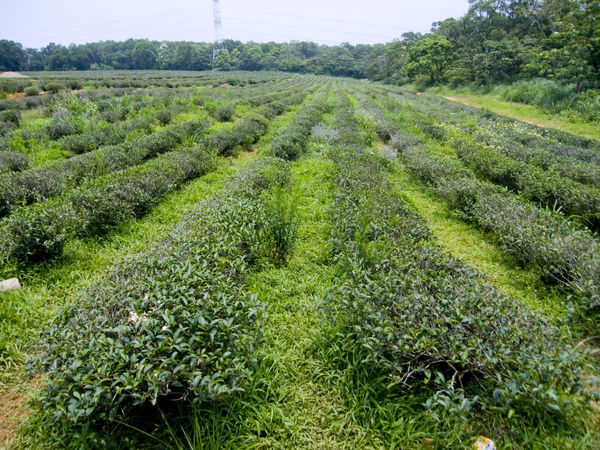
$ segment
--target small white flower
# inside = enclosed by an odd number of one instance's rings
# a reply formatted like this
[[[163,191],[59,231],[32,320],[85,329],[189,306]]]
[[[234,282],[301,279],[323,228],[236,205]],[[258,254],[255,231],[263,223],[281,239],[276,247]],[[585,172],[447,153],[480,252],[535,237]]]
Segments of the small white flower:
[[[141,321],[145,323],[148,321],[148,317],[145,313],[140,316],[134,311],[129,311],[129,316],[128,321],[133,323],[137,323]]]
[[[162,331],[166,331],[168,327],[166,325],[161,328]]]

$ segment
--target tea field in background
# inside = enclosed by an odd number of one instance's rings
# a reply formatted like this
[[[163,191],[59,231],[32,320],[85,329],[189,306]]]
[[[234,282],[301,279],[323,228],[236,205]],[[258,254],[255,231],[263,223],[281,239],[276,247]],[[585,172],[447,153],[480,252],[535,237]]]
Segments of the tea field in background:
[[[479,435],[490,437],[499,448],[600,448],[598,337],[600,333],[600,141],[523,122],[426,93],[364,81],[272,72],[132,72],[31,73],[29,78],[0,81],[6,98],[0,101],[0,279],[19,278],[22,290],[0,293],[0,439],[7,448],[173,448],[471,448]]]

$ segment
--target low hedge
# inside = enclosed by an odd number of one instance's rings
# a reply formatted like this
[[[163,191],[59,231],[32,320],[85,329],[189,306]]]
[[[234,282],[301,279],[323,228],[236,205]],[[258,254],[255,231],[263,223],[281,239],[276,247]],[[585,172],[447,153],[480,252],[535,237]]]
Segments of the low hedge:
[[[271,152],[277,157],[287,160],[294,160],[299,158],[304,152],[313,128],[327,111],[327,107],[322,101],[321,97],[316,97],[307,105],[298,111],[295,115],[291,125],[282,130],[271,145]]]
[[[530,200],[541,204],[546,207],[554,209],[559,208],[566,216],[574,216],[593,231],[600,231],[600,188],[585,185],[563,177],[554,172],[546,170],[520,162],[506,156],[497,153],[493,150],[484,146],[470,142],[455,140],[453,144],[457,154],[460,158],[482,173],[493,182],[505,186],[509,189],[519,193]]]
[[[140,138],[125,145],[105,147],[73,157],[50,168],[39,168],[12,174],[0,179],[0,218],[7,215],[23,206],[45,200],[62,193],[86,180],[137,165],[147,159],[155,157],[160,154],[172,151],[187,137],[204,133],[210,127],[210,121],[201,119],[193,120],[169,127],[152,134]],[[80,144],[90,143],[84,135],[71,136],[76,139]],[[142,126],[147,122],[138,121]]]
[[[0,174],[8,172],[20,172],[27,169],[30,164],[30,161],[28,157],[22,153],[10,151],[0,151]]]
[[[223,194],[202,203],[179,224],[167,237],[140,254],[126,258],[105,276],[86,290],[74,304],[67,307],[44,334],[44,352],[31,366],[32,370],[48,372],[44,385],[33,402],[51,419],[51,426],[62,419],[96,429],[115,426],[111,419],[126,423],[144,407],[187,400],[198,403],[215,400],[242,390],[256,366],[255,351],[261,343],[261,323],[264,307],[258,299],[243,289],[246,276],[262,266],[252,262],[261,254],[268,254],[262,232],[268,225],[268,215],[261,200],[265,190],[288,178],[289,167],[273,158],[250,164],[250,168],[241,172]],[[273,174],[272,183],[255,183],[262,173]]]
[[[578,227],[559,214],[546,209],[541,209],[530,203],[526,202],[502,188],[477,180],[471,172],[454,159],[433,154],[421,148],[412,148],[401,153],[409,169],[425,181],[435,186],[437,192],[447,200],[452,209],[460,213],[463,218],[476,223],[483,228],[494,233],[501,245],[522,264],[531,264],[540,268],[544,280],[549,283],[564,282],[582,297],[582,303],[585,307],[600,308],[600,245],[591,233]]]
[[[378,155],[352,146],[347,150],[339,147],[330,153],[336,163],[334,205],[330,210],[332,246],[339,268],[337,288],[332,291],[325,304],[333,325],[331,347],[339,349],[349,358],[373,369],[376,377],[385,377],[389,388],[401,395],[408,392],[422,396],[426,408],[442,408],[462,418],[471,413],[493,408],[525,418],[533,411],[540,418],[568,412],[583,405],[585,396],[572,395],[582,386],[586,353],[571,347],[561,328],[548,326],[545,320],[491,286],[485,276],[443,252],[432,239],[422,220],[406,206],[401,196],[386,179],[386,166]]]
[[[17,211],[0,224],[5,239],[0,244],[0,255],[24,265],[33,264],[58,257],[62,254],[65,243],[76,236],[95,236],[103,234],[113,227],[129,219],[141,217],[165,195],[191,179],[203,175],[215,167],[214,158],[204,149],[194,147],[162,156],[143,165],[105,176],[81,186],[65,196],[54,199]]]

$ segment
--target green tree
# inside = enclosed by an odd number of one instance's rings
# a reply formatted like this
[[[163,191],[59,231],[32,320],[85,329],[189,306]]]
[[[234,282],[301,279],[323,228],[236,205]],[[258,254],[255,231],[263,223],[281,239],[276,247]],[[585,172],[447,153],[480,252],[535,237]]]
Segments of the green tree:
[[[212,62],[210,52],[206,52],[207,48],[200,48],[199,46],[184,42],[177,45],[172,58],[172,69],[179,70],[205,70],[210,69]]]
[[[434,34],[430,34],[417,41],[408,51],[406,69],[409,75],[414,78],[417,75],[424,75],[429,76],[430,82],[434,84],[444,80],[445,72],[452,63],[455,58],[455,49],[452,43],[448,39]]]
[[[231,56],[226,50],[222,50],[217,53],[217,57],[215,58],[214,65],[215,68],[221,70],[226,71],[230,70],[231,66]]]
[[[26,60],[26,55],[22,48],[21,44],[6,40],[0,40],[0,71],[17,71],[22,70],[23,64]]]
[[[557,31],[545,42],[550,48],[545,51],[552,54],[543,56],[549,56],[548,60],[554,63],[552,70],[548,70],[549,74],[555,75],[559,78],[576,83],[579,91],[582,82],[588,80],[595,85],[600,85],[600,5],[599,1],[581,0],[574,0],[561,3],[562,9],[562,20],[556,17]],[[565,8],[569,12],[564,14]]]
[[[145,70],[156,69],[158,64],[158,50],[154,44],[145,40],[138,40],[134,46],[131,54],[135,69],[140,69]]]

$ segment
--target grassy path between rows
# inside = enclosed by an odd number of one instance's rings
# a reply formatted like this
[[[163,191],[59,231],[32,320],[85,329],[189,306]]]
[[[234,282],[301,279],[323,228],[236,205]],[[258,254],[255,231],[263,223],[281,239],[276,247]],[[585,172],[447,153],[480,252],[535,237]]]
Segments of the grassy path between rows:
[[[526,304],[531,308],[541,310],[550,317],[559,317],[564,315],[564,303],[566,295],[557,288],[553,288],[543,284],[539,279],[539,274],[532,268],[518,267],[504,251],[494,243],[494,236],[475,226],[467,223],[450,210],[446,202],[437,195],[414,175],[408,172],[402,161],[398,160],[392,178],[417,211],[419,215],[428,221],[428,226],[436,237],[439,244],[454,257],[486,273],[492,283],[500,290]]]

